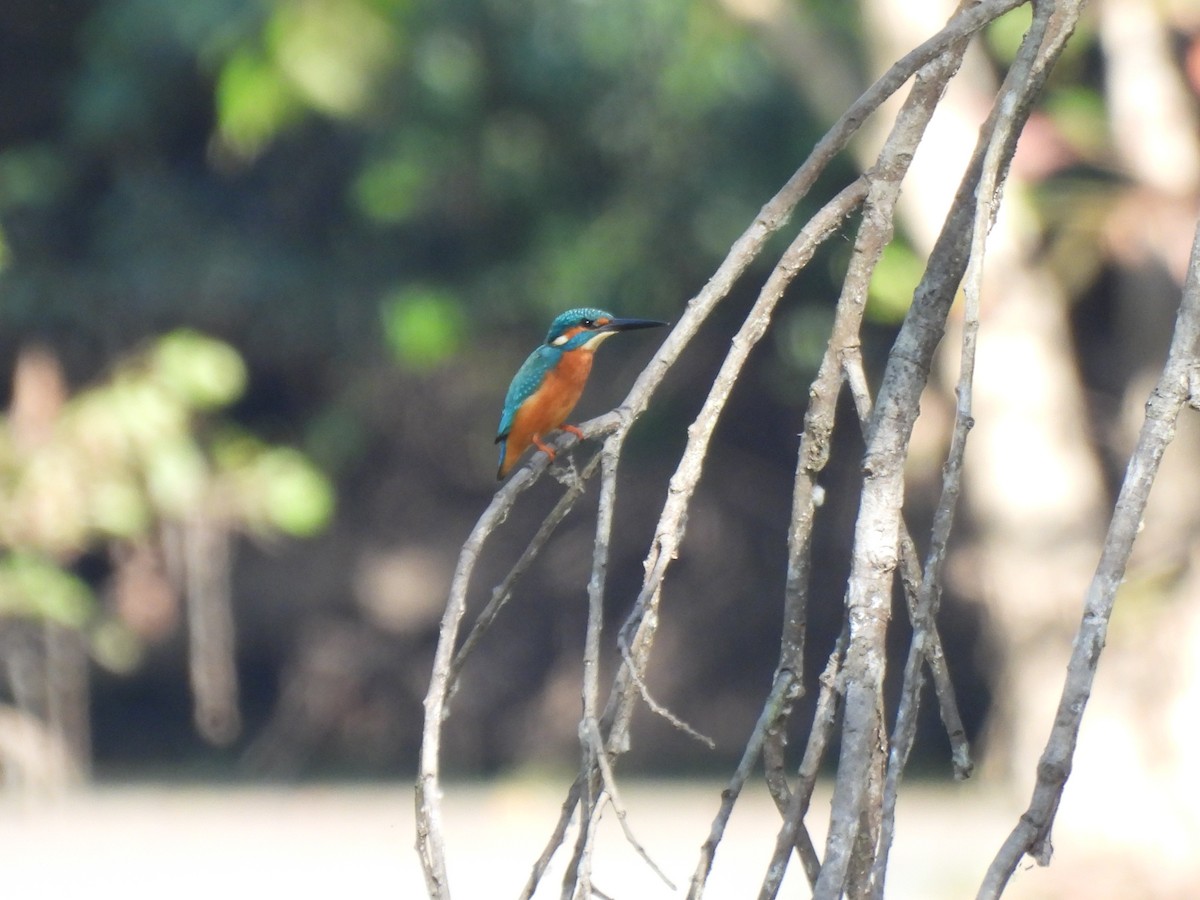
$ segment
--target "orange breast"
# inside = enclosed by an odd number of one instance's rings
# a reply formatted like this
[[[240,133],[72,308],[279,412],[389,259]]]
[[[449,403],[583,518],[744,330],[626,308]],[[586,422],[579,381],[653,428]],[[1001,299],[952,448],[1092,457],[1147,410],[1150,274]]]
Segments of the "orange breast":
[[[558,365],[547,375],[539,389],[523,403],[516,413],[506,443],[505,470],[510,469],[536,436],[540,437],[562,425],[573,409],[582,393],[592,366],[593,353],[589,350],[580,349],[564,354]]]

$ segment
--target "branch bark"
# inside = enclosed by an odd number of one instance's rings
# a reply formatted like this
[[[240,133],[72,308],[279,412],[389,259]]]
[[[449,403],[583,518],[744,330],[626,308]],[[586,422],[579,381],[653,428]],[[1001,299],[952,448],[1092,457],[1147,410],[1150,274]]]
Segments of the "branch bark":
[[[966,268],[984,157],[995,135],[999,157],[995,188],[1001,191],[1018,135],[1050,68],[1078,19],[1079,4],[1043,2],[1035,7],[1033,23],[1006,78],[998,103],[981,131],[982,136],[892,351],[867,437],[862,492],[847,599],[850,634],[845,666],[846,691],[842,743],[824,864],[813,895],[820,900],[841,897],[862,853],[873,853],[878,839],[858,841],[860,825],[883,796],[868,791],[879,756],[883,680],[886,664],[886,633],[899,548],[904,459],[935,349],[943,333],[949,308]]]
[[[896,202],[909,165],[947,83],[959,68],[966,45],[965,39],[950,45],[943,54],[921,69],[871,172],[871,182],[850,265],[836,308],[831,337],[810,392],[794,482],[783,621],[778,669],[796,680],[787,702],[779,705],[769,725],[764,755],[768,787],[785,820],[782,830],[800,839],[797,849],[812,882],[819,864],[803,823],[787,818],[793,803],[783,770],[787,723],[794,702],[802,695],[803,661],[812,534],[815,520],[817,481],[828,460],[831,433],[834,429],[837,399],[850,360],[859,360],[860,332],[871,277],[887,243],[891,240]]]
[[[1144,422],[1120,490],[1100,559],[1084,600],[1083,616],[1075,638],[1056,717],[1037,770],[1037,780],[1029,806],[996,855],[985,876],[977,896],[981,900],[1000,897],[1021,858],[1028,853],[1041,865],[1048,865],[1052,851],[1050,832],[1072,763],[1082,719],[1091,691],[1116,597],[1164,451],[1174,437],[1178,415],[1191,398],[1191,378],[1200,362],[1200,228],[1196,231],[1188,271],[1166,364],[1147,402]]]
[[[683,539],[687,512],[701,476],[711,434],[750,352],[769,327],[773,311],[795,274],[859,203],[867,203],[827,359],[814,386],[797,465],[779,666],[767,701],[726,792],[693,876],[690,896],[700,898],[729,814],[765,745],[769,784],[784,815],[775,857],[764,881],[762,897],[774,896],[792,847],[799,848],[817,897],[864,896],[881,883],[888,841],[879,837],[890,821],[883,799],[903,768],[905,749],[885,778],[886,744],[882,698],[884,640],[897,561],[903,555],[910,585],[923,577],[901,518],[903,464],[920,394],[952,300],[967,264],[976,209],[993,210],[1021,124],[1078,15],[1079,0],[1044,0],[1036,5],[1034,23],[987,124],[888,363],[878,401],[866,425],[865,481],[855,538],[854,566],[847,592],[847,625],[822,681],[818,712],[793,793],[783,772],[783,738],[789,710],[801,693],[810,548],[819,474],[827,459],[834,407],[843,378],[849,377],[864,418],[870,405],[857,347],[867,287],[882,248],[891,238],[893,208],[912,153],[946,82],[957,69],[966,37],[1024,0],[987,0],[966,5],[943,30],[899,61],[852,105],[733,245],[725,260],[687,308],[618,409],[583,425],[588,437],[603,436],[600,510],[596,526],[582,687],[581,765],[553,833],[521,896],[531,897],[578,809],[579,829],[562,888],[564,898],[592,896],[591,852],[602,807],[611,801],[631,843],[641,852],[621,809],[612,767],[630,743],[630,716],[644,689],[663,583]],[[916,73],[916,84],[874,169],[844,189],[801,229],[767,281],[736,337],[700,413],[692,423],[648,552],[642,586],[618,638],[622,653],[603,712],[600,708],[600,659],[608,545],[616,496],[616,470],[625,436],[694,335],[868,116]],[[428,694],[416,793],[418,849],[431,897],[449,898],[440,806],[440,732],[463,662],[507,601],[512,585],[572,506],[598,462],[593,458],[552,511],[506,578],[498,585],[463,646],[455,651],[475,561],[518,497],[548,466],[540,453],[498,491],[463,546],[443,617]],[[941,563],[936,555],[924,569],[922,601],[910,603],[914,632],[909,709],[914,716],[921,660],[930,664],[952,740],[962,732],[933,622]],[[832,736],[839,695],[844,697],[842,748],[824,867],[820,868],[803,823],[818,765]],[[968,768],[964,741],[954,744],[956,765]],[[565,434],[555,442],[561,451],[577,440]],[[984,164],[984,149],[991,145],[993,166]],[[985,171],[995,173],[994,188],[983,179]]]

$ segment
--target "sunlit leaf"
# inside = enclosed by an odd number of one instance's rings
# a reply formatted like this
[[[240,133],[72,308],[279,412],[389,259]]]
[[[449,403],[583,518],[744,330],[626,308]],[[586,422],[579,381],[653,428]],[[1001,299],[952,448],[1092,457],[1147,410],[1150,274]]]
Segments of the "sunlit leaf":
[[[334,495],[332,487],[326,478],[310,464],[301,453],[287,448],[278,448],[265,453],[255,468],[262,480],[266,501],[265,509],[271,524],[285,533],[298,537],[309,537],[321,531],[327,524],[332,514],[334,503]]]
[[[398,47],[398,37],[387,16],[360,0],[299,0],[277,6],[267,32],[267,41],[274,61],[298,92],[314,108],[329,115],[348,116],[362,111],[376,77],[384,65],[394,60]]]
[[[897,324],[903,319],[911,303],[913,292],[924,271],[924,263],[909,247],[894,241],[885,247],[876,267],[870,283],[865,315],[872,321],[883,324]]]
[[[239,354],[228,344],[187,329],[175,331],[161,340],[154,355],[159,375],[164,383],[190,404],[201,409],[208,409],[227,405],[239,397],[244,389],[246,380],[245,366]]]
[[[113,423],[123,437],[122,443],[133,453],[143,453],[165,439],[173,439],[187,431],[187,412],[178,398],[163,389],[163,385],[148,379],[144,375],[129,371],[121,374],[107,387],[89,393],[87,400],[112,417]]]
[[[1020,45],[1032,22],[1032,6],[1027,4],[1017,7],[993,21],[985,30],[986,40],[993,53],[1004,63],[1011,63],[1015,58]]]
[[[226,147],[240,156],[250,158],[258,154],[277,134],[298,117],[303,108],[293,88],[275,65],[256,50],[246,48],[233,54],[221,69],[216,88],[216,103],[219,134]]]
[[[273,447],[252,435],[234,428],[223,429],[213,446],[213,458],[217,474],[227,491],[233,489],[226,499],[236,505],[236,514],[246,525],[258,529],[275,529],[296,537],[309,537],[321,531],[328,523],[334,507],[335,495],[332,484],[300,451],[285,447]]]
[[[122,477],[125,473],[115,473],[106,477],[100,476],[91,487],[89,500],[91,523],[99,530],[108,536],[131,538],[146,533],[151,524],[151,515],[144,497],[130,477]]]
[[[455,297],[446,291],[425,287],[410,287],[396,291],[383,302],[381,309],[385,339],[398,362],[415,369],[427,369],[440,363],[457,351],[462,341],[465,324]]]
[[[203,455],[195,444],[188,440],[161,444],[145,461],[145,477],[148,494],[157,510],[168,515],[183,516],[198,505],[204,495],[209,473]]]
[[[11,554],[0,559],[0,616],[16,616],[46,619],[68,627],[83,629],[95,610],[94,596],[85,583],[52,563],[29,554]]]
[[[110,671],[122,674],[131,672],[141,662],[143,655],[143,646],[135,634],[127,627],[116,619],[105,619],[95,625],[89,635],[93,657],[101,665]]]

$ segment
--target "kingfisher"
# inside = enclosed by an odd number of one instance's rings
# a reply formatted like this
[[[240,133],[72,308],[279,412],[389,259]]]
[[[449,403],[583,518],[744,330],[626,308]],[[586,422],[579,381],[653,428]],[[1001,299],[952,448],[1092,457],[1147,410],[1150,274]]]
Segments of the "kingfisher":
[[[532,444],[553,460],[556,452],[541,440],[546,434],[557,429],[568,431],[582,440],[583,434],[576,426],[563,424],[581,396],[592,366],[593,353],[602,341],[621,331],[663,326],[668,323],[653,320],[616,317],[610,313],[596,308],[576,308],[565,311],[553,320],[544,343],[533,351],[518,371],[508,389],[495,442],[501,445],[497,478],[502,480],[516,464],[523,452]]]

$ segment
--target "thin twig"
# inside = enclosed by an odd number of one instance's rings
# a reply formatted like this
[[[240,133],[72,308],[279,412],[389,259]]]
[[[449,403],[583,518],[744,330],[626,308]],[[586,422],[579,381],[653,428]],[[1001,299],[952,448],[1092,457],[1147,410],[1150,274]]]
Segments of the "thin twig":
[[[813,723],[800,767],[797,785],[791,795],[777,839],[774,852],[760,889],[759,900],[774,900],[781,885],[792,848],[802,836],[807,836],[804,819],[809,807],[819,770],[835,727],[838,707],[840,669],[848,638],[848,628],[844,626],[830,654],[825,668],[819,680],[820,688],[813,717]],[[820,870],[820,863],[815,848],[808,839],[809,852],[802,852],[801,857],[810,886],[815,886]]]
[[[567,489],[543,522],[519,558],[499,584],[494,588],[489,602],[476,618],[475,623],[455,655],[450,667],[447,706],[456,692],[460,673],[475,646],[487,632],[511,596],[512,589],[516,582],[538,555],[548,540],[586,490],[586,484],[599,465],[600,453],[596,453],[587,463],[581,472],[568,484]]]
[[[688,900],[698,900],[702,896],[715,854],[737,799],[758,760],[763,741],[770,723],[777,714],[777,707],[786,701],[787,695],[792,686],[789,673],[779,672],[775,677],[772,687],[733,776],[721,794],[721,804],[711,826],[709,835],[702,846],[700,855],[688,892]]]
[[[677,890],[674,883],[654,861],[633,833],[628,821],[627,809],[620,797],[615,777],[606,753],[602,752],[595,758],[599,768],[607,798],[617,817],[627,841],[635,851],[671,891]],[[603,739],[596,721],[591,719],[588,724],[592,745],[603,748]]]
[[[716,750],[716,743],[712,738],[702,733],[654,699],[645,683],[637,666],[634,662],[627,646],[622,643],[619,648],[628,672],[643,702],[650,711],[664,719],[675,728],[712,750]]]
[[[974,769],[970,745],[962,719],[936,621],[935,615],[923,622],[921,627],[925,636],[919,647],[931,673],[940,716],[950,747],[952,773],[955,779],[961,781],[970,777]],[[921,616],[917,606],[923,575],[917,548],[902,518],[900,538],[900,572],[911,623],[915,629]]]
[[[582,761],[581,772],[589,773],[589,784],[593,773],[598,767],[602,774],[608,769],[607,752],[597,724],[601,632],[603,625],[603,602],[616,491],[616,455],[610,442],[606,441],[601,453],[601,484],[593,549],[592,570],[588,585],[588,613],[583,661],[582,695],[583,715],[580,730]],[[576,859],[576,871],[568,871],[567,879],[578,879],[580,894],[586,899],[589,893],[592,858],[590,851],[594,838],[588,834],[584,843],[585,851]],[[581,829],[591,829],[599,820],[600,792],[590,790],[584,794],[580,823]],[[564,881],[564,896],[568,881]]]

